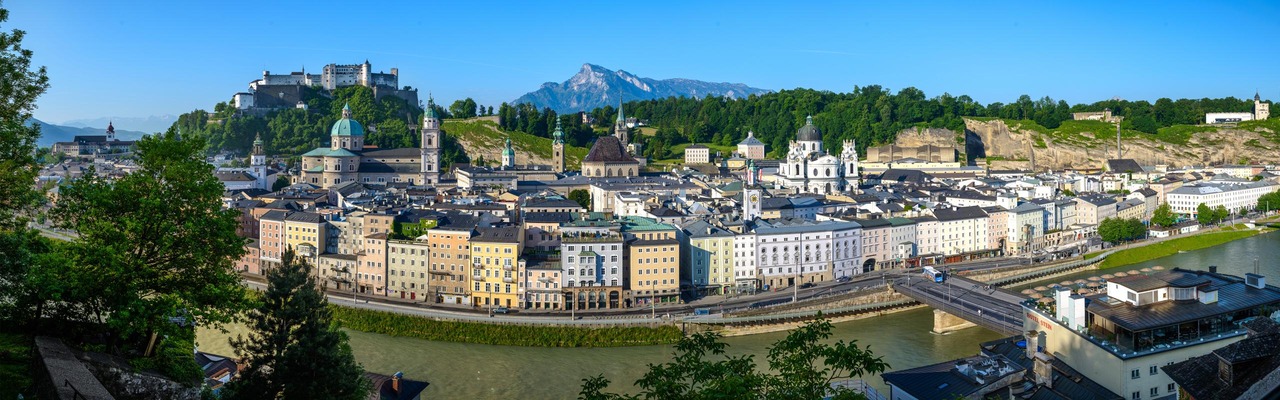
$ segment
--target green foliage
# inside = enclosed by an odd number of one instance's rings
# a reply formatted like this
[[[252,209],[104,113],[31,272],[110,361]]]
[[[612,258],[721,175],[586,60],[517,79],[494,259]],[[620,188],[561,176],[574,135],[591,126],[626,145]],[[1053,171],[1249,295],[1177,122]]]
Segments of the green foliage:
[[[0,387],[0,399],[15,399],[21,394],[26,398],[36,398],[34,390],[34,378],[36,373],[33,368],[34,364],[31,356],[33,346],[31,337],[23,334],[11,333],[0,333],[0,382],[5,382]]]
[[[1280,192],[1271,192],[1258,197],[1256,209],[1260,210],[1265,212],[1280,209]]]
[[[277,179],[272,185],[271,189],[273,192],[278,191],[290,185],[291,183],[288,177],[281,175]]]
[[[672,361],[661,364],[651,364],[648,371],[636,382],[641,394],[632,396],[604,392],[610,382],[601,375],[585,379],[578,399],[591,400],[620,399],[813,399],[827,398],[840,399],[859,399],[865,397],[846,388],[832,388],[831,383],[840,380],[880,373],[888,368],[888,364],[873,354],[869,348],[857,347],[856,341],[825,343],[831,335],[831,323],[823,318],[794,330],[771,347],[767,356],[769,371],[757,371],[754,357],[749,355],[736,357],[726,355],[727,346],[716,332],[705,332],[682,338],[676,345]]]
[[[1167,203],[1162,203],[1153,211],[1153,215],[1151,219],[1151,223],[1156,226],[1167,227],[1173,226],[1177,221],[1177,217],[1173,212],[1170,205]]]
[[[1162,127],[1157,130],[1156,137],[1159,140],[1170,143],[1180,145],[1186,145],[1189,141],[1191,137],[1198,133],[1212,132],[1216,131],[1216,127],[1188,125],[1174,125],[1172,126]]]
[[[509,131],[490,120],[484,119],[477,120],[446,120],[442,125],[442,129],[446,134],[446,138],[459,138],[467,142],[469,146],[492,149],[501,148],[509,137],[517,154],[528,154],[549,159],[552,155],[552,139],[541,137],[518,131]],[[587,148],[574,146],[566,138],[565,155],[565,163],[567,169],[577,169],[580,165],[581,159],[586,156]],[[478,165],[479,157],[471,162]],[[442,158],[447,158],[447,152]]]
[[[1217,220],[1216,216],[1214,212],[1210,207],[1203,203],[1202,203],[1197,206],[1196,211],[1196,217],[1198,222],[1202,225],[1209,225]]]
[[[1219,205],[1213,209],[1213,216],[1215,221],[1222,221],[1230,217],[1230,213],[1228,209],[1223,205]]]
[[[1146,236],[1146,227],[1139,219],[1106,218],[1099,224],[1098,233],[1101,239],[1107,242],[1116,243],[1134,240],[1142,238]]]
[[[657,328],[639,327],[611,327],[607,328],[561,327],[517,325],[501,325],[481,323],[439,321],[426,318],[395,313],[337,306],[330,306],[334,319],[347,328],[360,331],[429,340],[499,345],[553,347],[604,347],[637,346],[674,343],[683,335],[678,327],[662,326]]]
[[[449,113],[452,118],[473,118],[477,116],[477,103],[469,97],[464,100],[456,100],[449,108]]]
[[[148,136],[137,142],[138,170],[123,177],[107,180],[90,173],[63,186],[60,200],[51,212],[57,227],[77,231],[80,236],[69,246],[73,269],[68,273],[69,286],[92,289],[61,300],[78,304],[83,319],[107,324],[111,331],[123,338],[137,337],[153,331],[169,336],[179,328],[167,319],[185,315],[194,323],[208,327],[228,322],[244,308],[244,289],[232,263],[242,254],[244,240],[236,235],[236,211],[222,209],[223,185],[212,175],[212,166],[204,162],[202,151],[206,143],[198,138],[178,138],[175,131],[165,133]]]
[[[339,328],[307,262],[297,258],[291,249],[283,254],[280,267],[269,270],[267,274],[268,287],[248,316],[251,331],[248,338],[241,336],[231,341],[238,355],[246,360],[247,368],[226,387],[225,399],[297,398],[364,399],[371,385],[363,376],[363,369],[355,360],[347,341],[347,336]]]
[[[189,385],[194,385],[199,383],[203,377],[203,372],[193,357],[195,346],[195,334],[193,328],[187,328],[178,331],[171,335],[160,339],[156,346],[155,353],[152,357],[137,358],[130,360],[133,367],[140,370],[157,372],[170,378],[177,382]]]
[[[393,223],[393,233],[389,236],[393,239],[412,239],[427,234],[428,230],[436,227],[439,221],[432,219],[422,219],[415,223],[410,223],[397,221]]]
[[[586,190],[582,189],[576,189],[571,191],[568,196],[568,199],[576,202],[580,205],[587,210],[592,210],[591,203],[592,201],[590,193]]]
[[[32,184],[39,169],[35,159],[36,140],[40,135],[39,125],[23,126],[24,122],[30,119],[36,100],[48,87],[48,80],[44,66],[33,70],[31,65],[32,51],[21,46],[26,33],[18,29],[8,32],[0,31],[0,83],[0,129],[0,171],[5,171],[0,176],[0,231],[14,229],[24,226],[29,218],[28,213],[39,201],[41,197]],[[7,22],[9,14],[8,10],[0,8],[0,23]]]
[[[1122,250],[1107,257],[1098,268],[1103,269],[1128,265],[1153,260],[1159,258],[1176,254],[1180,251],[1190,251],[1214,246],[1232,241],[1249,237],[1259,233],[1257,229],[1206,233],[1173,239],[1136,248]]]

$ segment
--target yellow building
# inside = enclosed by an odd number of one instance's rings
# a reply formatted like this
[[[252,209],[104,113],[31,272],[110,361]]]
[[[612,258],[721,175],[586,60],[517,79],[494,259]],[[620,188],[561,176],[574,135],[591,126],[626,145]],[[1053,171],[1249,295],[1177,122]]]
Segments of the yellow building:
[[[670,225],[659,223],[652,219],[640,217],[622,217],[622,229],[627,247],[627,256],[625,264],[628,275],[627,290],[633,306],[647,305],[653,302],[679,302],[681,290],[680,251],[681,246],[676,234],[676,228]]]
[[[284,221],[284,237],[286,247],[293,249],[298,256],[309,262],[314,266],[318,255],[325,250],[327,237],[326,222],[322,215],[308,212],[296,212],[288,215]]]
[[[498,228],[477,228],[475,235],[470,238],[470,258],[472,262],[472,305],[489,309],[497,307],[520,307],[523,288],[518,278],[524,274],[524,265],[521,259],[524,243],[519,227],[502,227]]]

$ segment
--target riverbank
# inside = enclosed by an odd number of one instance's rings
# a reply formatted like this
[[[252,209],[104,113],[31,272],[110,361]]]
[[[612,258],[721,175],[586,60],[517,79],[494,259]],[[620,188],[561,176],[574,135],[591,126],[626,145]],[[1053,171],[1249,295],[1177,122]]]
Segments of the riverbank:
[[[1219,231],[1178,238],[1118,251],[1110,255],[1099,265],[1099,269],[1106,269],[1115,268],[1152,260],[1176,254],[1180,251],[1187,251],[1203,249],[1250,237],[1265,232],[1264,230],[1229,227]]]
[[[477,323],[471,322],[442,321],[419,316],[331,305],[332,316],[345,328],[365,332],[436,341],[515,346],[558,347],[613,347],[669,344],[677,342],[684,335],[680,329],[671,325],[659,325],[655,327],[614,327],[600,328]]]

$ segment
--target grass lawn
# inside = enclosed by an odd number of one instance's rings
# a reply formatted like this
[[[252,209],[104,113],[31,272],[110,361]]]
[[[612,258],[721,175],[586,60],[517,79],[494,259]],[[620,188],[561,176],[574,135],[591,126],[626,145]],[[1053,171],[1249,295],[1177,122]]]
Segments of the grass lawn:
[[[556,347],[602,347],[641,346],[676,343],[683,335],[680,328],[670,325],[663,325],[656,327],[581,327],[506,325],[466,322],[438,321],[423,317],[330,305],[334,318],[345,328],[366,332],[429,340],[513,346]]]
[[[545,159],[550,159],[552,155],[552,139],[544,138],[521,132],[502,132],[494,121],[487,119],[471,119],[467,120],[449,119],[442,122],[442,128],[446,133],[461,141],[477,147],[492,149],[494,153],[501,150],[507,137],[511,138],[513,147],[517,153],[532,154]],[[565,163],[567,169],[575,170],[580,168],[581,159],[585,157],[589,149],[584,147],[565,146]],[[499,161],[496,159],[488,161]]]
[[[1258,234],[1259,230],[1231,230],[1202,234],[1169,240],[1154,244],[1120,251],[1110,256],[1100,264],[1099,269],[1105,269],[1123,266],[1152,260],[1175,254],[1181,251],[1187,251],[1205,248],[1252,236]]]
[[[33,344],[30,337],[14,333],[0,333],[0,399],[15,399],[20,394],[27,398],[36,398],[32,387],[33,383],[33,377],[31,353]]]

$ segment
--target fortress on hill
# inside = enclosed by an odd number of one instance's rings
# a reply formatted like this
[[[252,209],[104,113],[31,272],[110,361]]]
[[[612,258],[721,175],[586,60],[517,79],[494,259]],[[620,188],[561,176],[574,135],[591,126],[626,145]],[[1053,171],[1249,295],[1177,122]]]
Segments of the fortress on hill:
[[[234,94],[233,101],[236,109],[246,112],[264,112],[286,108],[307,108],[302,101],[303,88],[316,88],[331,91],[339,88],[353,86],[362,86],[372,88],[376,100],[390,95],[401,98],[411,105],[419,104],[417,90],[408,86],[400,87],[398,80],[398,68],[391,68],[389,73],[375,72],[367,59],[363,64],[329,64],[324,66],[319,74],[310,74],[304,69],[286,74],[272,74],[268,71],[263,71],[262,78],[249,82],[248,91]]]

